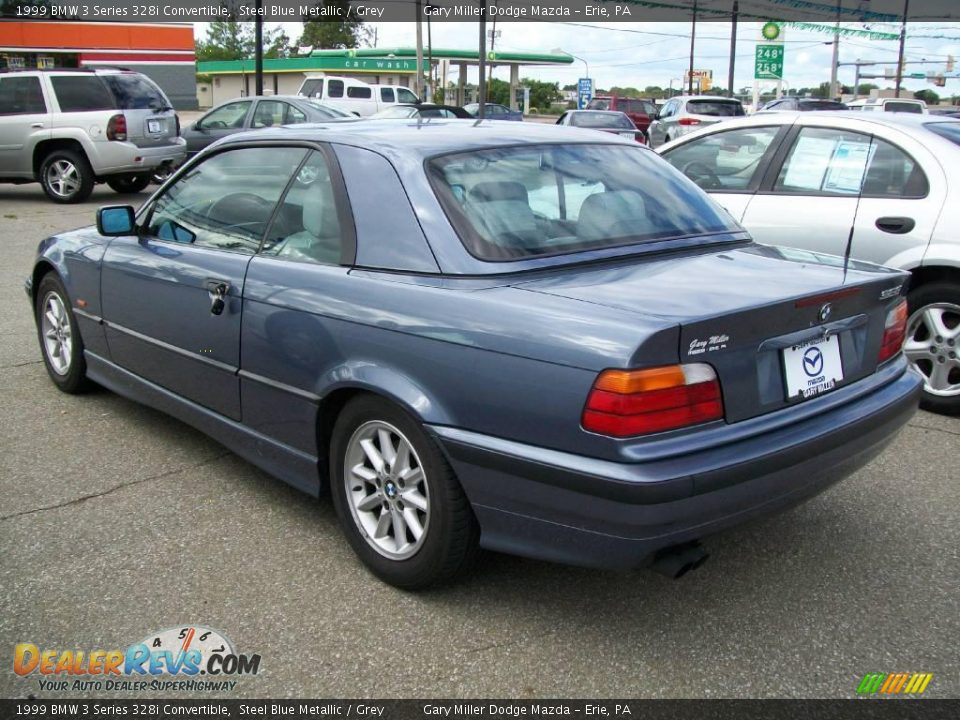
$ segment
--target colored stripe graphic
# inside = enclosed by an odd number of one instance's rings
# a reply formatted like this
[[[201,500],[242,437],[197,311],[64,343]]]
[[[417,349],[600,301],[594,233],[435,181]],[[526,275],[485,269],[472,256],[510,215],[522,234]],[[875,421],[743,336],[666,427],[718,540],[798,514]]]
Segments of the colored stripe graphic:
[[[873,694],[877,693],[889,695],[904,694],[911,694],[918,695],[923,693],[933,678],[933,673],[868,673],[862,679],[856,690],[856,694]]]

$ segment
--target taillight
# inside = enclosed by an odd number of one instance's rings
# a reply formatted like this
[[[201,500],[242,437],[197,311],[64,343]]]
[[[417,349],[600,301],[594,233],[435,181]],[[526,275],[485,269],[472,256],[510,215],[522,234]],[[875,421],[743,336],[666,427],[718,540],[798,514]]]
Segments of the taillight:
[[[683,117],[678,120],[678,124],[684,126],[693,126],[701,124],[701,120],[694,118],[687,117]]]
[[[884,332],[878,360],[881,363],[895,356],[900,350],[904,342],[908,315],[906,301],[902,300],[896,307],[889,311],[886,318]]]
[[[712,366],[698,363],[653,368],[642,370],[606,370],[599,375],[589,394],[582,418],[582,426],[588,431],[615,437],[626,437],[666,431],[721,419],[724,414],[719,382]]]
[[[126,141],[127,137],[127,125],[125,116],[122,114],[116,114],[109,119],[107,127],[106,136],[109,141]]]

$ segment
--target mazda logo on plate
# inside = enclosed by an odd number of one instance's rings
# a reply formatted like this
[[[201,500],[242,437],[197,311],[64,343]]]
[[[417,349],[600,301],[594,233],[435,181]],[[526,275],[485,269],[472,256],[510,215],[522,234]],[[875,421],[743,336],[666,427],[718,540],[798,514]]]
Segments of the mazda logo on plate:
[[[811,347],[804,353],[803,360],[803,369],[808,376],[813,377],[820,375],[823,369],[824,361],[823,355],[819,348],[815,347]]]
[[[827,321],[830,317],[832,313],[832,307],[830,303],[825,303],[821,308],[819,312],[819,321],[823,322]]]

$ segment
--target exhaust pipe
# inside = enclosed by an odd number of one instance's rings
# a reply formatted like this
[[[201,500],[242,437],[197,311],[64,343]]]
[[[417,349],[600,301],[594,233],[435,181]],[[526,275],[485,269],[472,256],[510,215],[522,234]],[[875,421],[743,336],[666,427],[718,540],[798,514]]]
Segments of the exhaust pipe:
[[[678,579],[689,572],[698,568],[705,563],[709,555],[697,541],[670,547],[660,551],[656,554],[649,568],[660,574],[673,579]]]

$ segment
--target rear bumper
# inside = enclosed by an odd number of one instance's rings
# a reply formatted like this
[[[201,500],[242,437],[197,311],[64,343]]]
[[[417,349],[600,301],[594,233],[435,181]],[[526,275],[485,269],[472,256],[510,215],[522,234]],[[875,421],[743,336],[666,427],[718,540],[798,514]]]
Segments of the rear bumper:
[[[96,176],[105,176],[149,171],[166,163],[176,165],[181,164],[187,157],[186,142],[183,138],[176,138],[172,144],[154,147],[140,147],[128,142],[104,142],[94,143],[95,157],[90,158]]]
[[[763,432],[703,451],[692,443],[683,455],[631,464],[594,459],[520,444],[447,427],[432,427],[461,481],[481,527],[481,545],[490,549],[541,559],[593,567],[630,568],[646,565],[657,550],[701,538],[746,521],[785,509],[815,495],[863,466],[879,453],[918,409],[921,380],[900,360],[883,371],[883,385],[824,412]]]

